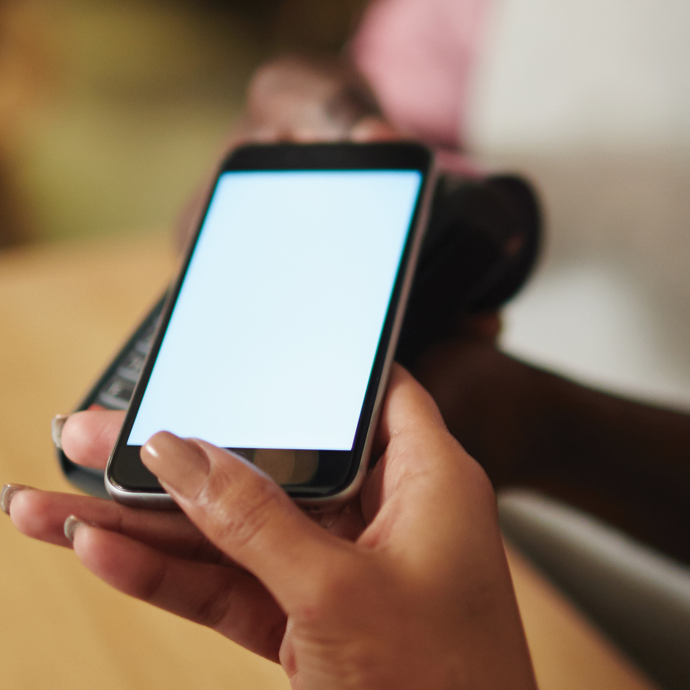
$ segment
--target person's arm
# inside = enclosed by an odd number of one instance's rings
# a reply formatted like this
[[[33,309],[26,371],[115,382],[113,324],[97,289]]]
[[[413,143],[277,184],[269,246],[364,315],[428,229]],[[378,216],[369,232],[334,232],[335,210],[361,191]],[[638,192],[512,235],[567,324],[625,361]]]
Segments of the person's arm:
[[[440,408],[451,433],[483,464],[495,487],[522,485],[540,489],[597,515],[672,556],[690,563],[690,543],[687,538],[687,497],[690,493],[690,415],[628,400],[582,386],[557,375],[523,363],[498,351],[492,344],[462,340],[450,340],[429,351],[415,373],[431,393]]]

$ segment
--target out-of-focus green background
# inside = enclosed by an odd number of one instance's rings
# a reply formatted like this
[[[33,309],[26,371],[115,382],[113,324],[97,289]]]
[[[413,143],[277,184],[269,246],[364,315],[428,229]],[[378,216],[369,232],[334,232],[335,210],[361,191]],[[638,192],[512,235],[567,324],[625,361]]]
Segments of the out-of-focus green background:
[[[112,233],[135,233],[171,226],[189,196],[208,173],[221,152],[223,139],[240,112],[244,88],[253,68],[270,54],[283,50],[336,51],[346,39],[362,1],[351,0],[0,0],[0,246],[31,240],[57,240]]]
[[[491,7],[467,97],[463,137],[480,163],[522,171],[535,181],[548,214],[548,240],[544,263],[529,286],[505,311],[504,349],[584,380],[617,391],[690,406],[690,307],[687,262],[690,248],[690,4],[685,0],[486,0]],[[78,240],[104,235],[169,232],[189,198],[205,180],[223,148],[223,140],[240,112],[244,88],[255,65],[272,54],[287,51],[338,51],[349,36],[361,10],[369,0],[0,0],[0,248],[33,241]]]

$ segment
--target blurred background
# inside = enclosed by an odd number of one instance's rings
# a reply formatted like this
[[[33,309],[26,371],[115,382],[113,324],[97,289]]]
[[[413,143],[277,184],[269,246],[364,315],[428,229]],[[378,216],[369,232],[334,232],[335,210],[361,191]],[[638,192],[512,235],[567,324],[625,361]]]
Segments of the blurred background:
[[[685,406],[690,404],[690,308],[687,258],[690,248],[690,5],[683,0],[495,0],[486,25],[486,40],[472,84],[467,131],[468,144],[478,159],[527,173],[542,191],[551,235],[542,269],[526,292],[507,310],[504,348],[603,387]],[[117,234],[136,234],[169,228],[192,193],[212,168],[228,130],[240,111],[244,88],[253,69],[268,56],[285,50],[336,51],[347,41],[366,1],[353,0],[0,0],[0,245],[63,241]]]
[[[180,212],[213,168],[231,126],[241,112],[245,87],[253,70],[268,57],[284,51],[337,52],[347,43],[367,0],[0,0],[0,323],[0,461],[5,479],[64,490],[47,431],[51,415],[69,410],[170,275],[172,258],[160,254]],[[546,213],[548,238],[540,266],[530,284],[504,311],[503,349],[602,389],[690,410],[690,4],[685,0],[493,0],[485,25],[485,38],[473,76],[463,134],[472,156],[489,167],[525,173],[539,189]],[[44,687],[58,665],[62,687],[196,687],[201,666],[209,687],[285,687],[275,669],[236,650],[229,652],[218,638],[122,599],[80,570],[69,553],[25,541],[12,532],[6,554],[3,688]],[[164,683],[150,659],[148,645],[170,668]],[[120,636],[118,627],[133,619],[140,637]],[[194,650],[195,666],[177,652],[183,644]],[[27,665],[17,652],[45,649]],[[562,676],[548,687],[568,688]]]
[[[486,49],[476,74],[471,108],[470,141],[480,156],[527,172],[541,190],[548,219],[549,245],[537,278],[506,312],[505,348],[599,387],[688,408],[690,404],[690,121],[690,3],[677,0],[497,0],[488,23]]]
[[[34,241],[50,241],[171,226],[181,207],[209,172],[220,154],[223,139],[241,109],[244,87],[253,69],[271,54],[287,50],[337,51],[348,35],[362,1],[320,2],[316,0],[96,0],[0,0],[0,159],[1,171],[0,244]]]

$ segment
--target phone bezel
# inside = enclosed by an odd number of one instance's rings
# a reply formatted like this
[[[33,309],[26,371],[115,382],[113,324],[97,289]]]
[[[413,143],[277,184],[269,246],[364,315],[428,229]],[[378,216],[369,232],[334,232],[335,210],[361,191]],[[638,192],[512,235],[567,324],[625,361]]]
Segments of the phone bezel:
[[[220,176],[231,171],[326,170],[380,170],[413,169],[422,172],[422,183],[416,202],[394,284],[351,450],[347,451],[319,451],[318,470],[309,484],[286,484],[282,487],[296,500],[304,505],[319,508],[346,500],[358,490],[365,475],[381,402],[395,350],[414,269],[417,260],[429,205],[433,159],[427,148],[415,143],[401,142],[389,143],[367,144],[346,143],[249,145],[235,150],[221,165],[195,232],[185,253],[179,273],[168,295],[151,349],[132,397],[129,409],[106,469],[105,480],[106,489],[118,501],[133,505],[164,508],[172,506],[172,500],[140,460],[140,446],[128,446],[126,442],[130,432],[192,257]]]

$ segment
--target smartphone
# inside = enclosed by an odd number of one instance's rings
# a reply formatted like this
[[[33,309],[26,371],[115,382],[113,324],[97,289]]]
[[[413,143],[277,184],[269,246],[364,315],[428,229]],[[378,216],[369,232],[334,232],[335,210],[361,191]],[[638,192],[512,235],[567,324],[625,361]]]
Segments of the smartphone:
[[[538,260],[542,239],[542,216],[536,191],[522,176],[502,174],[481,177],[440,172],[437,176],[431,210],[394,359],[413,369],[419,356],[449,334],[457,338],[457,325],[462,314],[481,313],[495,311],[516,294],[528,279]],[[164,294],[143,318],[76,407],[75,411],[91,409],[126,410],[140,374],[165,302]],[[61,449],[56,447],[56,458],[67,480],[78,489],[102,498],[111,498],[104,485],[104,471],[84,467],[70,461]]]
[[[170,291],[105,475],[106,490],[117,500],[134,506],[165,507],[173,502],[140,460],[140,448],[156,431],[167,430],[181,436],[201,438],[249,460],[275,479],[293,498],[309,508],[325,508],[346,500],[357,492],[365,474],[379,412],[419,251],[430,199],[432,156],[426,148],[414,143],[338,144],[251,145],[237,150],[223,163],[199,228],[186,255],[180,275]]]

